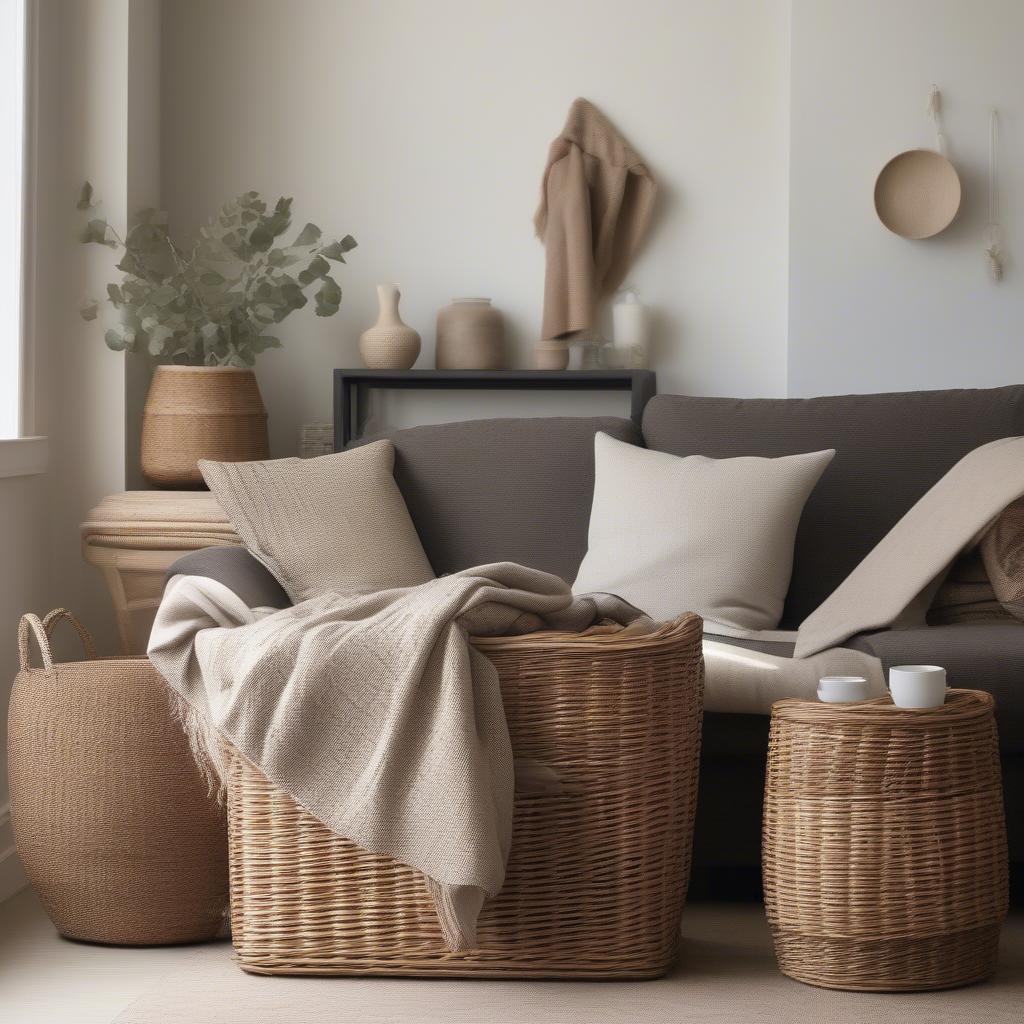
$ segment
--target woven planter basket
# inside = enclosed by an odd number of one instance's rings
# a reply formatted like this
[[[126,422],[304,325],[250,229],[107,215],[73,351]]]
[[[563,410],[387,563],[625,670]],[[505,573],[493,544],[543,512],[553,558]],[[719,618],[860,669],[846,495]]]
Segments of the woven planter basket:
[[[58,608],[41,622],[34,614],[22,618],[19,634],[21,670],[14,683],[9,714],[9,768],[13,826],[17,848],[29,879],[50,919],[63,935],[79,940],[120,945],[161,945],[213,939],[221,932],[227,905],[228,885],[225,812],[210,795],[182,730],[171,714],[167,685],[146,658],[96,658],[87,632],[67,611]],[[66,617],[82,637],[89,661],[54,663],[49,642],[51,627]],[[42,653],[42,668],[29,667],[29,638],[33,633]]]
[[[943,707],[924,710],[897,709],[887,697],[849,706],[784,699],[773,706],[764,813],[763,865],[766,908],[781,971],[797,980],[824,987],[871,991],[906,991],[955,987],[987,978],[995,968],[999,934],[1008,899],[1007,849],[997,740],[991,695],[979,691],[950,689]]]
[[[267,415],[255,376],[251,370],[228,367],[159,366],[155,371],[144,408],[141,447],[141,468],[146,480],[158,488],[199,489],[205,487],[197,462],[201,459],[232,462],[269,459]]]
[[[696,800],[703,697],[701,620],[691,614],[646,636],[548,633],[473,641],[498,667],[514,751],[553,767],[563,782],[564,794],[516,797],[511,857],[501,895],[484,907],[478,926],[479,950],[448,953],[422,875],[407,866],[366,852],[329,831],[234,750],[227,747],[233,940],[243,969],[264,974],[485,976],[494,977],[653,977],[663,974],[674,960],[689,870],[692,829]]]

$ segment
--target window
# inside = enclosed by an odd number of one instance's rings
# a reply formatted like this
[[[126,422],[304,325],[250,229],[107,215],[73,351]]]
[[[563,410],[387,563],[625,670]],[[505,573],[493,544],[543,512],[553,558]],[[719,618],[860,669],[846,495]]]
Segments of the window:
[[[25,108],[26,0],[0,0],[0,139],[4,140],[0,153],[0,439],[18,437],[21,431],[22,364],[23,360],[22,325],[23,201]]]

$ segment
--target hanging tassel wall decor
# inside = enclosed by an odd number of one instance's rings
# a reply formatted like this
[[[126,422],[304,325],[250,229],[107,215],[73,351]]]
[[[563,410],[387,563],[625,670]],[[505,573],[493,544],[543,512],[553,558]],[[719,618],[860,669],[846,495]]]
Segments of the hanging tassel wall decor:
[[[998,144],[998,112],[994,107],[990,112],[989,155],[989,174],[988,183],[989,201],[988,220],[985,230],[984,237],[986,262],[993,281],[998,282],[1003,279],[1003,254],[1002,250],[1003,234],[998,218],[997,150]]]
[[[932,119],[936,135],[936,150],[944,156],[948,156],[948,148],[945,134],[943,129],[941,93],[937,85],[932,84],[930,88],[927,107],[928,113]]]

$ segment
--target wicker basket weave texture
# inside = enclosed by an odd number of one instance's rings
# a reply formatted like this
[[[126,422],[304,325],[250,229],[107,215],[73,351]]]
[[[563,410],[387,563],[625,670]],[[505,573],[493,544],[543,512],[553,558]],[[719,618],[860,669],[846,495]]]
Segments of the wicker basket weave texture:
[[[992,696],[979,691],[950,690],[944,707],[916,712],[895,708],[887,697],[854,706],[782,700],[773,707],[765,801],[763,860],[766,907],[781,971],[793,978],[820,986],[861,990],[894,991],[953,987],[986,978],[995,968],[999,930],[1008,905],[1007,847]]]
[[[515,756],[535,759],[558,772],[564,792],[516,797],[511,857],[501,895],[485,906],[478,927],[479,950],[456,954],[447,951],[421,875],[409,867],[366,852],[327,830],[229,746],[229,818],[233,937],[242,968],[264,974],[369,974],[519,977],[653,977],[664,973],[674,960],[688,876],[696,797],[703,696],[700,618],[690,615],[647,636],[547,634],[475,641],[498,668]]]
[[[215,939],[221,931],[227,906],[228,884],[225,811],[210,794],[169,705],[168,687],[146,658],[94,658],[89,636],[70,614],[59,608],[41,622],[34,616],[24,617],[19,635],[22,670],[15,681],[9,713],[9,759],[13,825],[17,847],[28,876],[52,922],[62,934],[75,939],[119,945],[159,945]],[[55,664],[49,648],[49,628],[67,617],[82,636],[90,660]],[[34,632],[44,659],[41,669],[28,666],[29,630]]]
[[[217,461],[251,461],[269,458],[267,415],[255,376],[251,370],[229,367],[160,366],[155,372],[144,409],[141,445],[141,466],[144,476],[153,486],[184,489],[206,487],[196,462],[201,459]]]

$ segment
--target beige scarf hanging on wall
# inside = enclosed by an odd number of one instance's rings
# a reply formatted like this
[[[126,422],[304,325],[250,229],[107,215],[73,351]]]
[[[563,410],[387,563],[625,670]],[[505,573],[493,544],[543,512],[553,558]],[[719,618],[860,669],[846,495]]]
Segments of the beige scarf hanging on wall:
[[[599,301],[611,295],[624,279],[650,224],[657,186],[644,163],[601,112],[586,99],[576,99],[560,136],[552,143],[543,177],[541,201],[534,220],[536,231],[546,248],[546,269],[542,339],[561,339],[593,326]]]

